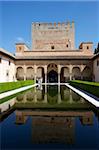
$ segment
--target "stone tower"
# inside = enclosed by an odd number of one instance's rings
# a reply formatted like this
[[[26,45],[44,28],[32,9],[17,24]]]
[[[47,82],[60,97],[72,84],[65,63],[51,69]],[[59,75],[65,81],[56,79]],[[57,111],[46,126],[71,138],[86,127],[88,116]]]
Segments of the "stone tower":
[[[53,50],[57,51],[61,51],[60,50],[62,51],[75,49],[75,31],[74,22],[71,23],[69,22],[65,23],[52,23],[54,24],[50,23],[32,23],[32,50],[49,51]]]

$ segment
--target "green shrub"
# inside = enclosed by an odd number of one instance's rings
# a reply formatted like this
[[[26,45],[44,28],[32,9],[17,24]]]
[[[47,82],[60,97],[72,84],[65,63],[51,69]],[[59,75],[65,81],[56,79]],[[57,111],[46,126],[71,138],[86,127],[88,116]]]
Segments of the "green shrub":
[[[72,80],[74,81],[70,81],[70,84],[75,87],[78,88],[80,88],[98,97],[99,97],[99,82],[92,82],[77,80]]]
[[[35,82],[32,80],[28,80],[24,81],[10,82],[0,83],[0,93],[1,93],[12,90],[22,87],[34,84]]]

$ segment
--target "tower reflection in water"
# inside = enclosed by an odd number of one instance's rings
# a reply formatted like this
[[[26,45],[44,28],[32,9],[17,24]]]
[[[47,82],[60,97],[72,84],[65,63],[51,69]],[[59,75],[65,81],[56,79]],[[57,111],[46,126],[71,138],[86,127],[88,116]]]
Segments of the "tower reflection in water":
[[[15,123],[18,124],[25,124],[27,121],[28,117],[32,117],[32,124],[31,122],[32,132],[31,130],[32,136],[32,142],[35,143],[59,143],[74,144],[75,142],[76,131],[75,131],[77,119],[79,120],[81,126],[92,126],[93,124],[93,119],[94,113],[88,108],[90,108],[88,103],[81,97],[69,89],[64,86],[41,86],[43,87],[34,88],[33,91],[27,91],[26,94],[21,95],[16,98],[16,106],[17,110],[15,111],[16,119]],[[48,105],[43,105],[47,108],[55,108],[53,109],[37,109],[41,107],[42,107],[43,103]],[[25,110],[23,109],[18,109],[21,104],[21,108],[24,106]],[[36,109],[30,110],[29,108],[38,108]],[[38,104],[39,105],[34,105],[34,104]]]

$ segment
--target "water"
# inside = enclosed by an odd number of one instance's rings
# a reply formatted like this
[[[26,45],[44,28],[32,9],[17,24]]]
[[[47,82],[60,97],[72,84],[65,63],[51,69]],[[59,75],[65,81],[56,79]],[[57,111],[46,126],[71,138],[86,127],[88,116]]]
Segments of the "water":
[[[97,109],[81,97],[65,86],[54,86],[43,86],[34,88],[25,92],[21,93],[14,97],[8,100],[2,100],[0,106],[1,112],[0,116],[1,136],[1,150],[8,149],[24,149],[28,150],[33,149],[70,149],[85,150],[89,149],[95,150],[99,149],[99,111],[97,107]]]

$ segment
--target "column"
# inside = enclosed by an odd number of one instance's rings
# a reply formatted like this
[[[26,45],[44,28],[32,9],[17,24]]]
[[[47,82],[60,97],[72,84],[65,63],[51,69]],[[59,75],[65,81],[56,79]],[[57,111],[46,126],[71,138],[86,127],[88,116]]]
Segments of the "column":
[[[44,90],[45,94],[44,97],[44,101],[42,102],[47,103],[47,85],[45,83],[45,92]]]
[[[72,80],[72,65],[70,65],[69,68],[70,80]]]
[[[45,83],[47,83],[47,66],[46,64],[44,68],[45,76]]]
[[[36,87],[34,87],[34,102],[37,103],[37,96]]]
[[[34,65],[34,79],[36,84],[36,79],[37,71],[37,67],[38,66]]]
[[[62,103],[61,102],[61,98],[60,89],[60,85],[58,85],[58,104]]]
[[[61,68],[59,64],[58,66],[58,82],[60,85],[60,72]]]
[[[85,67],[85,65],[81,65],[80,67],[81,75],[81,80],[83,80],[83,74],[82,73]]]
[[[24,82],[26,79],[26,66],[24,64]]]
[[[70,98],[69,102],[72,103],[73,103],[72,92],[71,88],[70,91],[70,97],[68,98]]]

